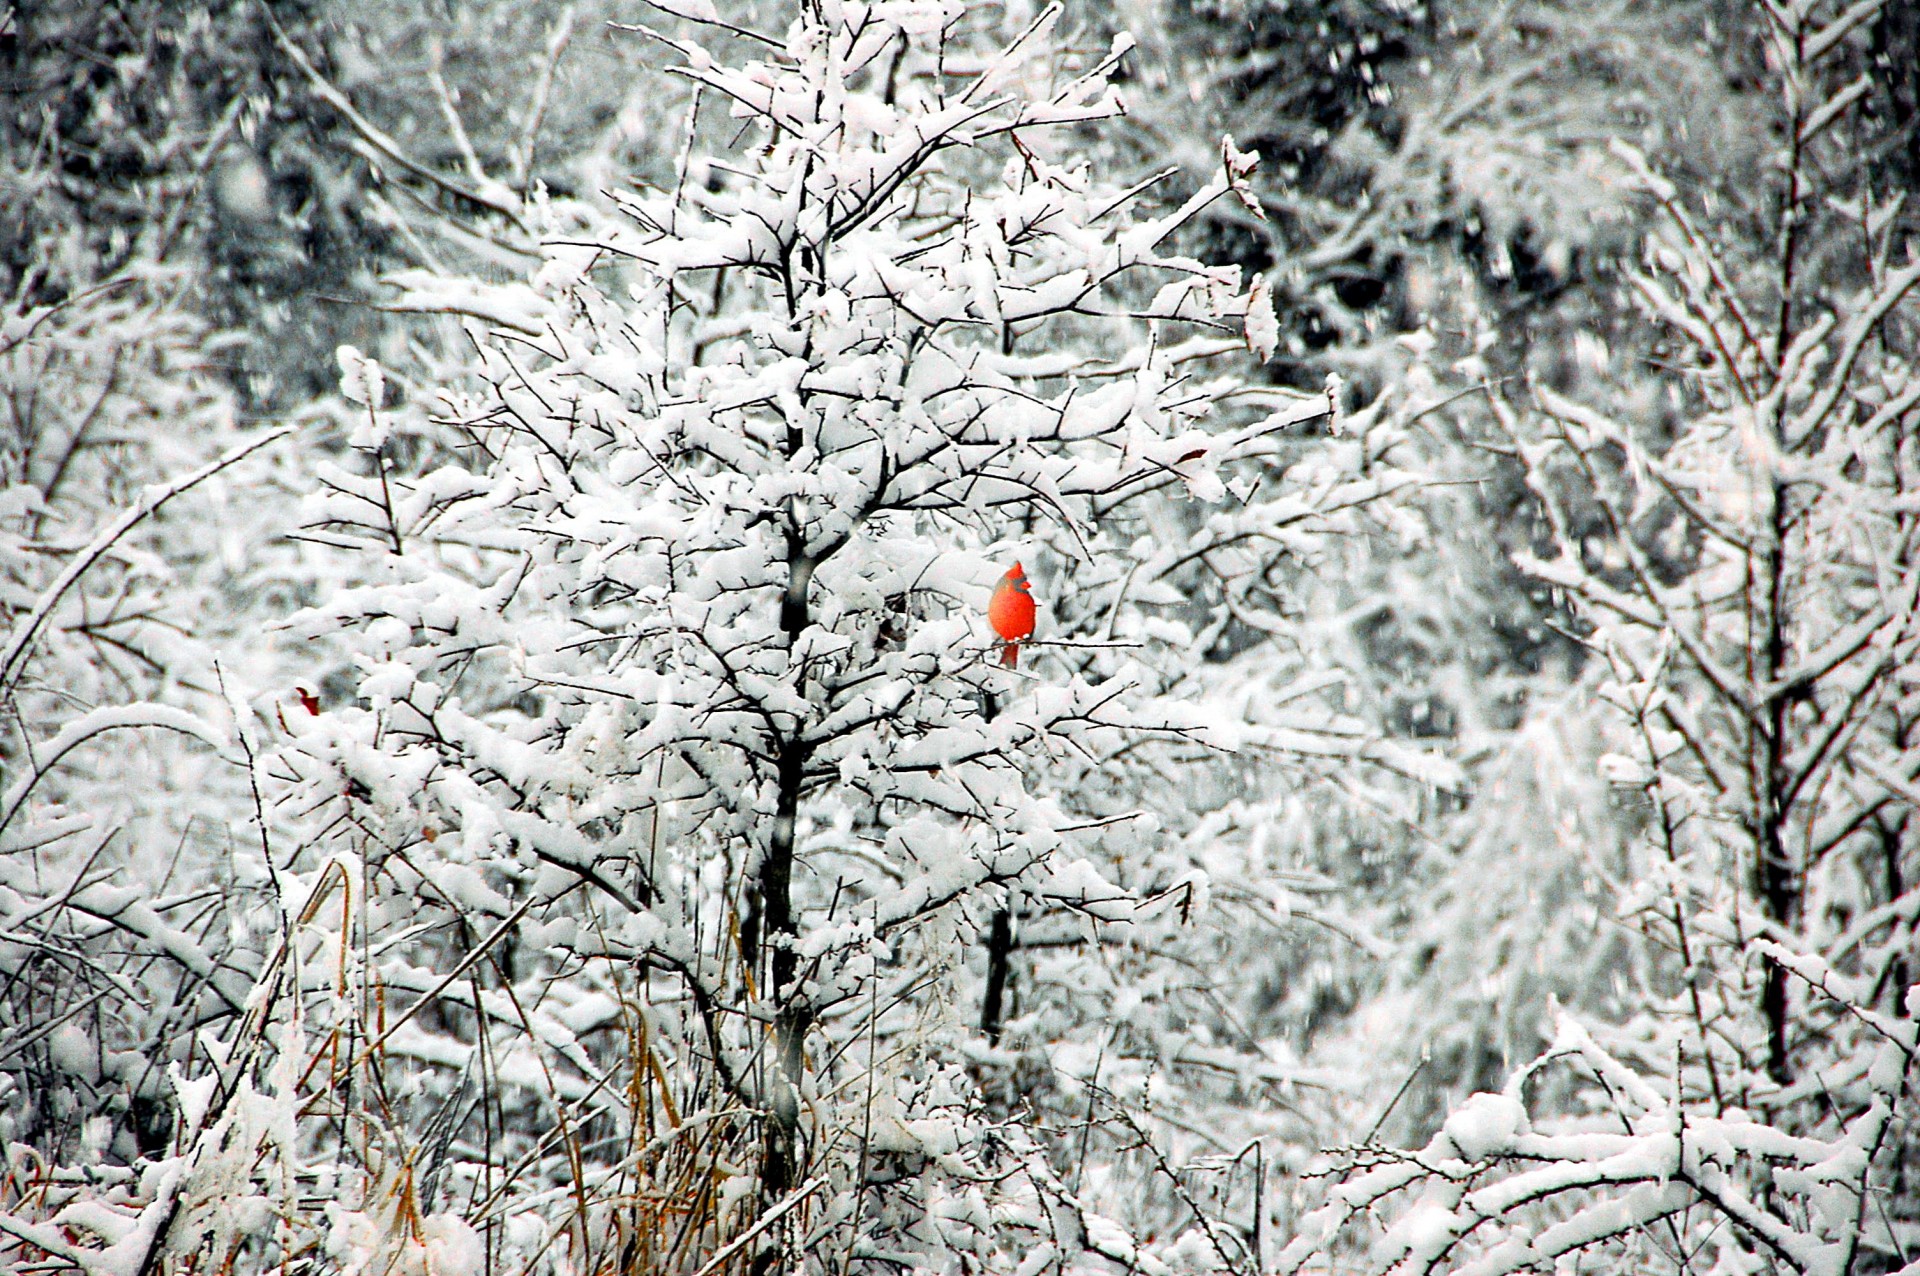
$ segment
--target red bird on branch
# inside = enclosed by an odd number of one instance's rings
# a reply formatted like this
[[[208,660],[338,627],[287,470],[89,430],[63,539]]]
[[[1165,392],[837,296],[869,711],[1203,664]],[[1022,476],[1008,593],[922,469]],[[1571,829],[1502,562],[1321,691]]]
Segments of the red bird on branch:
[[[1035,626],[1036,608],[1023,566],[1017,562],[1000,580],[991,598],[988,609],[988,618],[997,634],[1006,641],[1001,654],[1001,665],[1010,668],[1017,667],[1018,644],[1032,636]]]

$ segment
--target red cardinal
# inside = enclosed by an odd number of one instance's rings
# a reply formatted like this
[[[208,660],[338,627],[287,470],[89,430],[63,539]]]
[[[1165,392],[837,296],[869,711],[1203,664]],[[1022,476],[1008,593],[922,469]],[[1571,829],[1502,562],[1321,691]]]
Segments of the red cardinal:
[[[1011,668],[1017,666],[1018,643],[1031,637],[1034,632],[1036,609],[1022,564],[1016,563],[999,581],[989,603],[988,617],[996,633],[1006,641],[1001,654],[1001,665]]]
[[[321,705],[313,691],[305,685],[295,687],[295,693],[303,707],[312,715],[318,716],[321,712]]]

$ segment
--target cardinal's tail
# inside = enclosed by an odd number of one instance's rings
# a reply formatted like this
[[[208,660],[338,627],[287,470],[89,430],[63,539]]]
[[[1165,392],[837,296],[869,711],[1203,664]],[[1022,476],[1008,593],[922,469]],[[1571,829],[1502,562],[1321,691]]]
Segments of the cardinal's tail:
[[[1007,642],[1003,647],[1001,654],[1000,661],[1003,667],[1012,668],[1017,667],[1018,651],[1018,644],[1014,642]]]

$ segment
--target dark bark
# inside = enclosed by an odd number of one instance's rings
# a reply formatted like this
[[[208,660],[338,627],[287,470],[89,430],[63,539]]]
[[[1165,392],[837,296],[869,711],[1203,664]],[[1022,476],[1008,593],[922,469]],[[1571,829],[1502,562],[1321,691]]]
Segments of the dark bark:
[[[1011,916],[1008,908],[995,910],[990,926],[987,948],[988,965],[980,1025],[982,1031],[990,1043],[997,1045],[1002,1032],[1004,996],[1013,945],[1011,933]]]
[[[773,826],[759,869],[755,893],[759,915],[754,950],[750,957],[743,934],[743,960],[756,961],[762,941],[765,949],[764,995],[775,1004],[774,1067],[768,1088],[769,1112],[763,1150],[762,1188],[768,1199],[782,1196],[796,1185],[800,1176],[798,1124],[799,1089],[804,1067],[804,1041],[813,1016],[798,985],[797,920],[792,901],[792,882],[799,803],[809,752],[797,724],[793,735],[776,743],[776,800]],[[782,601],[780,623],[789,651],[810,620],[807,594],[816,561],[807,555],[803,537],[795,528],[787,537],[789,580]]]
[[[1786,845],[1785,830],[1789,812],[1786,739],[1790,726],[1792,692],[1777,688],[1757,711],[1762,715],[1753,764],[1753,811],[1756,864],[1755,887],[1766,918],[1787,931],[1799,912],[1799,876]],[[1774,482],[1769,544],[1760,566],[1766,595],[1760,671],[1768,686],[1778,688],[1787,663],[1787,607],[1785,549],[1788,495],[1782,483]],[[1791,1078],[1788,1036],[1788,971],[1771,957],[1763,958],[1760,1008],[1766,1032],[1767,1072],[1774,1081],[1785,1085]]]

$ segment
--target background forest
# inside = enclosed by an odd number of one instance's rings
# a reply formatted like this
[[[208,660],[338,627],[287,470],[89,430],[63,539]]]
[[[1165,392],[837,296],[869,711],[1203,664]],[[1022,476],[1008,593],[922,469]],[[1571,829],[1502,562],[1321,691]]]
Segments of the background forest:
[[[1920,8],[1903,0],[872,0],[381,0],[31,0],[0,15],[0,1264],[22,1274],[941,1273],[1920,1273],[1920,74]],[[986,616],[988,592],[1016,561],[1033,581],[1039,628],[1009,668]]]

